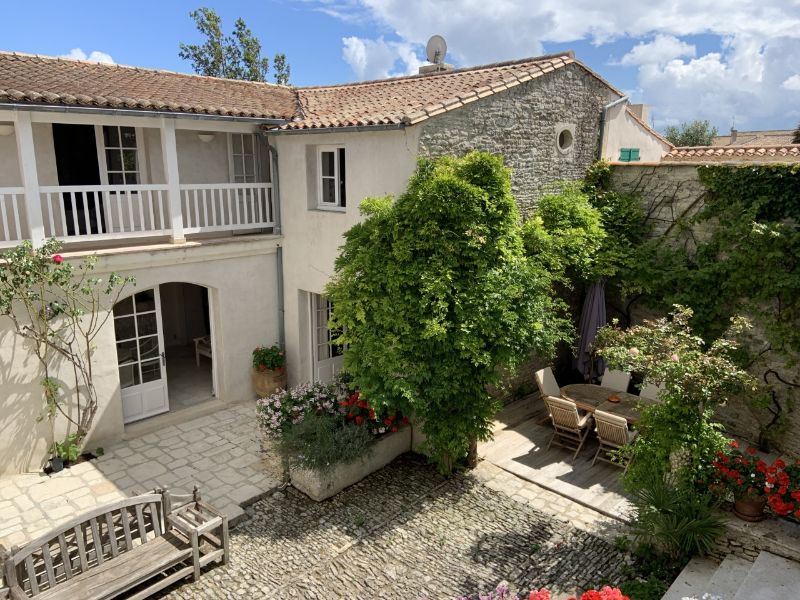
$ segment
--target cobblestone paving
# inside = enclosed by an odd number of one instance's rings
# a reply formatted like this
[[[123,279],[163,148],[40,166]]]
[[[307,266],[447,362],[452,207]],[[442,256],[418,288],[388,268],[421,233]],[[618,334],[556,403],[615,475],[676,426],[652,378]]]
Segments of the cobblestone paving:
[[[228,566],[211,568],[198,582],[176,587],[165,596],[170,600],[269,598],[403,598],[453,598],[461,594],[492,589],[503,580],[519,591],[544,585],[563,595],[616,579],[628,557],[610,542],[618,523],[582,514],[578,505],[510,475],[486,463],[470,474],[444,479],[433,468],[405,456],[328,501],[316,504],[291,487],[247,508],[247,517],[232,531],[232,560]],[[553,515],[577,519],[579,528]],[[532,505],[542,503],[542,511]]]
[[[0,542],[8,547],[30,541],[59,523],[96,506],[122,498],[136,491],[140,493],[164,486],[184,494],[198,483],[203,497],[234,519],[242,515],[240,505],[275,489],[281,484],[274,471],[259,455],[259,436],[252,404],[240,404],[160,430],[150,434],[107,447],[104,455],[95,460],[81,463],[50,476],[39,473],[0,477]]]

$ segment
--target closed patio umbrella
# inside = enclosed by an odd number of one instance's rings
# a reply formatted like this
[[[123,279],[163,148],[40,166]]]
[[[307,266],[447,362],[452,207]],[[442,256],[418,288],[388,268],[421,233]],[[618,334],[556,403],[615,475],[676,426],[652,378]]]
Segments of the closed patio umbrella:
[[[597,331],[606,324],[605,285],[604,281],[599,281],[594,283],[589,287],[583,307],[578,329],[579,334],[575,366],[587,380],[592,374],[592,369],[590,353],[590,347],[596,336]],[[604,365],[602,359],[597,358],[594,373],[601,373]]]

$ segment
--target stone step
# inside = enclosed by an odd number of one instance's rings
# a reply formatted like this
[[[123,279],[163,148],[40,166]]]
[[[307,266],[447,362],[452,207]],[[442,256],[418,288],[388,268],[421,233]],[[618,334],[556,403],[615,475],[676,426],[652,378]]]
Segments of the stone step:
[[[708,587],[703,591],[715,596],[719,596],[724,600],[732,600],[740,587],[748,575],[754,563],[745,559],[732,555],[728,555],[723,561],[708,583]]]
[[[699,598],[706,592],[710,582],[720,564],[708,558],[694,557],[686,566],[664,595],[661,600],[680,600],[685,597],[691,597],[696,596]]]
[[[793,561],[762,551],[757,558],[745,579],[734,596],[732,600],[786,600],[800,597],[800,563]]]

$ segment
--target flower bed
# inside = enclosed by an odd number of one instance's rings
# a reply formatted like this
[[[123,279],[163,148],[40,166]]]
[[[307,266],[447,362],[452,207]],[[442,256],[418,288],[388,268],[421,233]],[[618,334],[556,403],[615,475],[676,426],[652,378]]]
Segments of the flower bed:
[[[531,590],[528,596],[512,595],[507,586],[502,584],[497,587],[495,591],[487,594],[479,594],[461,597],[456,600],[521,600],[521,598],[527,598],[527,600],[551,600],[551,594],[547,589]],[[568,600],[631,600],[617,588],[613,588],[605,586],[597,590],[588,590],[579,596],[570,597]]]
[[[293,485],[317,501],[327,498],[387,464],[399,455],[411,449],[411,432],[408,419],[397,413],[390,414],[384,411],[377,411],[356,391],[351,391],[343,381],[331,384],[307,383],[258,400],[257,407],[261,429],[272,442],[282,457]]]

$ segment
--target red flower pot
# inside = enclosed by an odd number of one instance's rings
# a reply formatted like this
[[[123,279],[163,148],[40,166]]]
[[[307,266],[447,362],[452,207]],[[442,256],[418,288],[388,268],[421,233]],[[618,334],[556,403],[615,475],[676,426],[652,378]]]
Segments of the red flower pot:
[[[745,521],[752,522],[757,522],[762,520],[766,517],[765,508],[767,500],[763,497],[748,497],[735,500],[733,512],[739,518]]]

